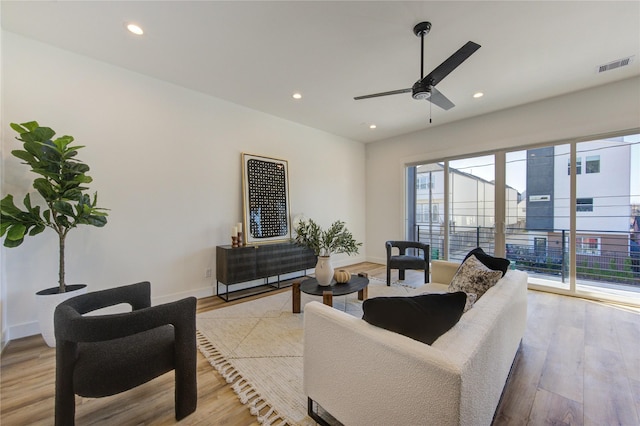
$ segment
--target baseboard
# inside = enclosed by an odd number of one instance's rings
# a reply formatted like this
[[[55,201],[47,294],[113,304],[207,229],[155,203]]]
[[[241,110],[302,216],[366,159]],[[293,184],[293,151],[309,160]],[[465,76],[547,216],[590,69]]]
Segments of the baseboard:
[[[6,329],[2,329],[0,336],[0,354],[2,354],[8,343],[7,334],[7,333]]]
[[[382,258],[372,257],[367,257],[365,261],[367,262],[379,264],[384,265],[386,265],[386,257]]]
[[[184,298],[193,296],[199,299],[215,295],[215,287],[206,287],[195,290],[191,290],[158,297],[152,299],[152,306],[171,302],[179,300]]]
[[[6,336],[6,344],[13,340],[40,334],[40,327],[37,321],[32,322],[24,323],[18,325],[12,326],[7,329]]]
[[[40,327],[37,321],[34,321],[9,327],[6,331],[2,333],[2,348],[7,345],[10,341],[40,334]],[[192,296],[199,298],[209,297],[214,295],[214,287],[206,287],[200,289],[187,291],[176,293],[170,295],[152,298],[152,305],[154,306],[179,300],[183,298]]]

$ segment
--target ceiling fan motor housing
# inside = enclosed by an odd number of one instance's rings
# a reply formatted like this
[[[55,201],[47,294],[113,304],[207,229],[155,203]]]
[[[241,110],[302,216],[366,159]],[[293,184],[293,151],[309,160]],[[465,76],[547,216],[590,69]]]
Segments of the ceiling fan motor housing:
[[[413,86],[412,89],[412,97],[417,100],[423,100],[427,99],[431,97],[431,90],[432,86],[422,80],[418,80]]]

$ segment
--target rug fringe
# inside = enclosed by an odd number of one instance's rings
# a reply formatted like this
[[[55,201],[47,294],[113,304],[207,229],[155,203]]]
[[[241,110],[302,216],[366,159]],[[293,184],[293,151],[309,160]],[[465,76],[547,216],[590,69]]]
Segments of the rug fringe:
[[[255,390],[255,389],[218,350],[201,332],[197,330],[196,335],[199,350],[208,361],[231,386],[234,391],[243,405],[248,405],[249,410],[252,415],[256,416],[257,421],[264,426],[296,426],[296,424],[290,421],[276,411],[274,407]]]

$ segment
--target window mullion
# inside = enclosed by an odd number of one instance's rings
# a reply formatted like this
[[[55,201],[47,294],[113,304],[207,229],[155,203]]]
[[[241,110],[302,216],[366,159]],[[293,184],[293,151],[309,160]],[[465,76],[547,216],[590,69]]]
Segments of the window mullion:
[[[577,146],[576,142],[570,142],[570,158],[571,164],[576,165],[576,167],[571,167],[570,182],[569,213],[569,260],[569,285],[570,292],[575,293],[576,289],[576,275],[577,271],[576,264],[577,242],[576,222],[577,212],[577,176],[576,172],[577,166]]]
[[[497,151],[494,158],[495,170],[495,183],[494,187],[495,193],[494,199],[495,219],[495,256],[502,257],[506,257],[506,237],[505,233],[506,227],[506,203],[505,199],[506,189],[506,151]]]
[[[443,260],[449,260],[449,250],[450,208],[450,182],[449,165],[449,161],[444,161],[444,183],[443,181],[444,189],[444,230],[443,253]]]

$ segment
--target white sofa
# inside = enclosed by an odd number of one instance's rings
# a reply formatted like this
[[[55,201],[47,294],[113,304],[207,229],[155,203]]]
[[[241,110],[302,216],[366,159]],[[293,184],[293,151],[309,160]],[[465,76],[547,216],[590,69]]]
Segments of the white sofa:
[[[305,394],[345,426],[408,425],[490,425],[525,330],[527,303],[527,273],[510,269],[505,276],[482,296],[469,311],[463,314],[459,322],[430,346],[402,335],[369,324],[363,320],[316,302],[307,303],[304,312],[304,368],[303,383]],[[432,261],[432,282],[449,283],[459,264],[441,261]],[[417,289],[416,293],[446,291],[447,285],[431,283]]]

